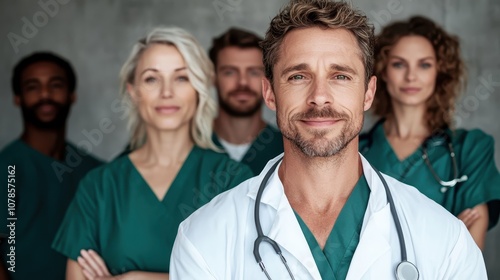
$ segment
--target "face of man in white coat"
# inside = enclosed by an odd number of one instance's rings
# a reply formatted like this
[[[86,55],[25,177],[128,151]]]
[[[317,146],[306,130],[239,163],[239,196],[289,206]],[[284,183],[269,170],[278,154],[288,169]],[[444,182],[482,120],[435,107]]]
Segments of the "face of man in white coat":
[[[263,78],[263,93],[265,102],[269,108],[276,111],[277,117],[277,123],[284,137],[308,157],[328,157],[338,154],[356,138],[362,129],[364,111],[368,110],[372,103],[376,87],[376,79],[373,75],[367,84],[365,80],[365,68],[363,63],[361,50],[353,34],[345,29],[325,29],[316,27],[294,29],[286,35],[280,47],[278,59],[273,68],[273,82]]]

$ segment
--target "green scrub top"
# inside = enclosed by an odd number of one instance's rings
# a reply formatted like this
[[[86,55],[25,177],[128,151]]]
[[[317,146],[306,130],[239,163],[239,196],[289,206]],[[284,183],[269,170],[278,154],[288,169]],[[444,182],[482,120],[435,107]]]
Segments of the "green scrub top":
[[[353,190],[341,211],[326,242],[322,251],[314,236],[307,226],[297,213],[295,213],[300,226],[309,246],[322,279],[330,279],[337,280],[346,278],[352,258],[359,242],[360,234],[363,222],[365,212],[367,208],[370,193],[370,189],[364,175],[362,175]]]
[[[464,210],[487,202],[489,213],[489,230],[498,222],[500,210],[500,175],[494,160],[494,141],[492,137],[477,129],[468,131],[463,129],[452,130],[445,130],[451,137],[451,142],[455,153],[458,170],[458,176],[467,175],[469,179],[444,192],[440,191],[442,187],[436,180],[422,157],[423,153],[422,147],[418,148],[413,154],[401,161],[397,157],[386,137],[382,123],[378,123],[369,134],[362,134],[359,147],[360,151],[373,166],[382,172],[418,189],[422,193],[441,205],[457,217]],[[444,140],[430,141],[427,151],[430,162],[437,175],[444,181],[452,180],[454,175],[452,161],[448,147]]]
[[[3,149],[0,153],[1,180],[5,182],[1,189],[0,210],[0,216],[1,224],[0,231],[12,237],[1,243],[1,257],[7,269],[15,265],[9,272],[11,280],[46,279],[64,280],[67,259],[51,249],[51,243],[62,221],[67,208],[76,191],[80,179],[90,170],[103,163],[66,142],[66,153],[64,161],[58,161],[35,150],[21,140],[15,140]],[[8,198],[15,200],[15,206],[12,213],[8,212],[9,202]],[[8,169],[13,174],[10,187],[7,185]],[[6,227],[12,222],[14,223],[14,227]],[[12,252],[16,253],[14,257],[8,256]],[[10,218],[17,218],[17,220],[6,220]],[[15,165],[15,169],[7,167]]]
[[[169,272],[170,255],[179,224],[193,212],[219,194],[235,186],[253,175],[249,168],[230,159],[226,155],[194,146],[162,200],[157,197],[130,160],[129,156],[122,156],[108,164],[92,171],[82,181],[53,243],[53,249],[76,261],[81,249],[93,249],[103,258],[111,274],[117,275],[136,270],[143,271],[165,273]]]
[[[257,137],[252,143],[250,147],[243,157],[241,161],[243,163],[250,167],[250,168],[254,174],[260,174],[263,169],[269,160],[277,156],[283,152],[283,139],[280,131],[268,124],[260,133]],[[213,141],[220,149],[224,150],[224,148],[220,142],[215,132],[212,136]]]

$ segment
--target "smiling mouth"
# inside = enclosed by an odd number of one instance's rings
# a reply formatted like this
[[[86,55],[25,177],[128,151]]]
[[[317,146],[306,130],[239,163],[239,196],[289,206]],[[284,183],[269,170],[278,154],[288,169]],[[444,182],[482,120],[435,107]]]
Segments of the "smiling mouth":
[[[177,106],[158,106],[160,107],[155,107],[156,112],[160,113],[161,114],[171,114],[176,112],[181,108]]]
[[[305,119],[300,121],[309,126],[319,127],[330,126],[340,121],[341,120],[329,119]]]
[[[234,93],[230,95],[230,98],[232,98],[238,101],[246,101],[255,99],[256,97],[253,93],[247,92],[237,92],[239,93]]]
[[[56,106],[49,104],[43,104],[45,105],[41,105],[38,109],[39,112],[42,113],[46,114],[48,113],[52,113],[56,111],[57,110]]]
[[[421,91],[421,88],[412,87],[409,87],[405,88],[401,88],[401,91],[405,93],[417,93]]]

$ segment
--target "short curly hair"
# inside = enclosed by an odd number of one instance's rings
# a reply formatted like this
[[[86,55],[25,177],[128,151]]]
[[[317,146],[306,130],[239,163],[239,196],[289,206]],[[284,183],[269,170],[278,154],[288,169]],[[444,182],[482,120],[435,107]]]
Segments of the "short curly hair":
[[[386,82],[381,79],[387,69],[388,61],[388,55],[391,49],[402,37],[415,35],[424,37],[430,42],[435,52],[437,61],[437,73],[435,91],[426,102],[427,107],[427,111],[425,115],[427,125],[432,133],[448,127],[452,127],[452,123],[456,100],[465,83],[465,67],[461,57],[458,37],[449,34],[430,19],[420,16],[415,16],[406,21],[399,21],[386,26],[376,38],[375,51],[375,64],[374,73],[379,78],[377,82],[377,92],[372,106],[374,114],[383,118],[389,118],[393,117],[393,110]]]
[[[372,73],[374,58],[373,54],[375,38],[373,25],[369,24],[368,18],[361,12],[355,9],[349,4],[343,1],[319,0],[291,0],[289,4],[282,9],[279,14],[273,18],[267,31],[264,39],[261,44],[263,51],[263,59],[265,70],[265,76],[269,81],[273,82],[273,68],[279,58],[279,51],[283,41],[287,33],[294,29],[310,27],[319,27],[327,29],[343,28],[351,32],[355,37],[361,52],[360,54],[365,68],[365,84],[367,85]]]

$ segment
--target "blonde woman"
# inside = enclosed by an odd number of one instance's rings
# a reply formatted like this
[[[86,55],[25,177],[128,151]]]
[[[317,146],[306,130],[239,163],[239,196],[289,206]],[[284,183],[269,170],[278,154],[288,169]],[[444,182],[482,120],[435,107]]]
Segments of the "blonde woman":
[[[123,97],[133,104],[130,110],[131,140],[133,152],[89,173],[83,180],[54,241],[53,248],[68,257],[66,279],[168,279],[170,254],[179,224],[185,218],[216,195],[238,184],[253,175],[249,168],[229,159],[226,155],[217,152],[211,138],[212,130],[211,125],[215,112],[214,101],[208,96],[213,79],[213,66],[197,41],[184,30],[177,28],[158,28],[136,44],[121,71]]]

